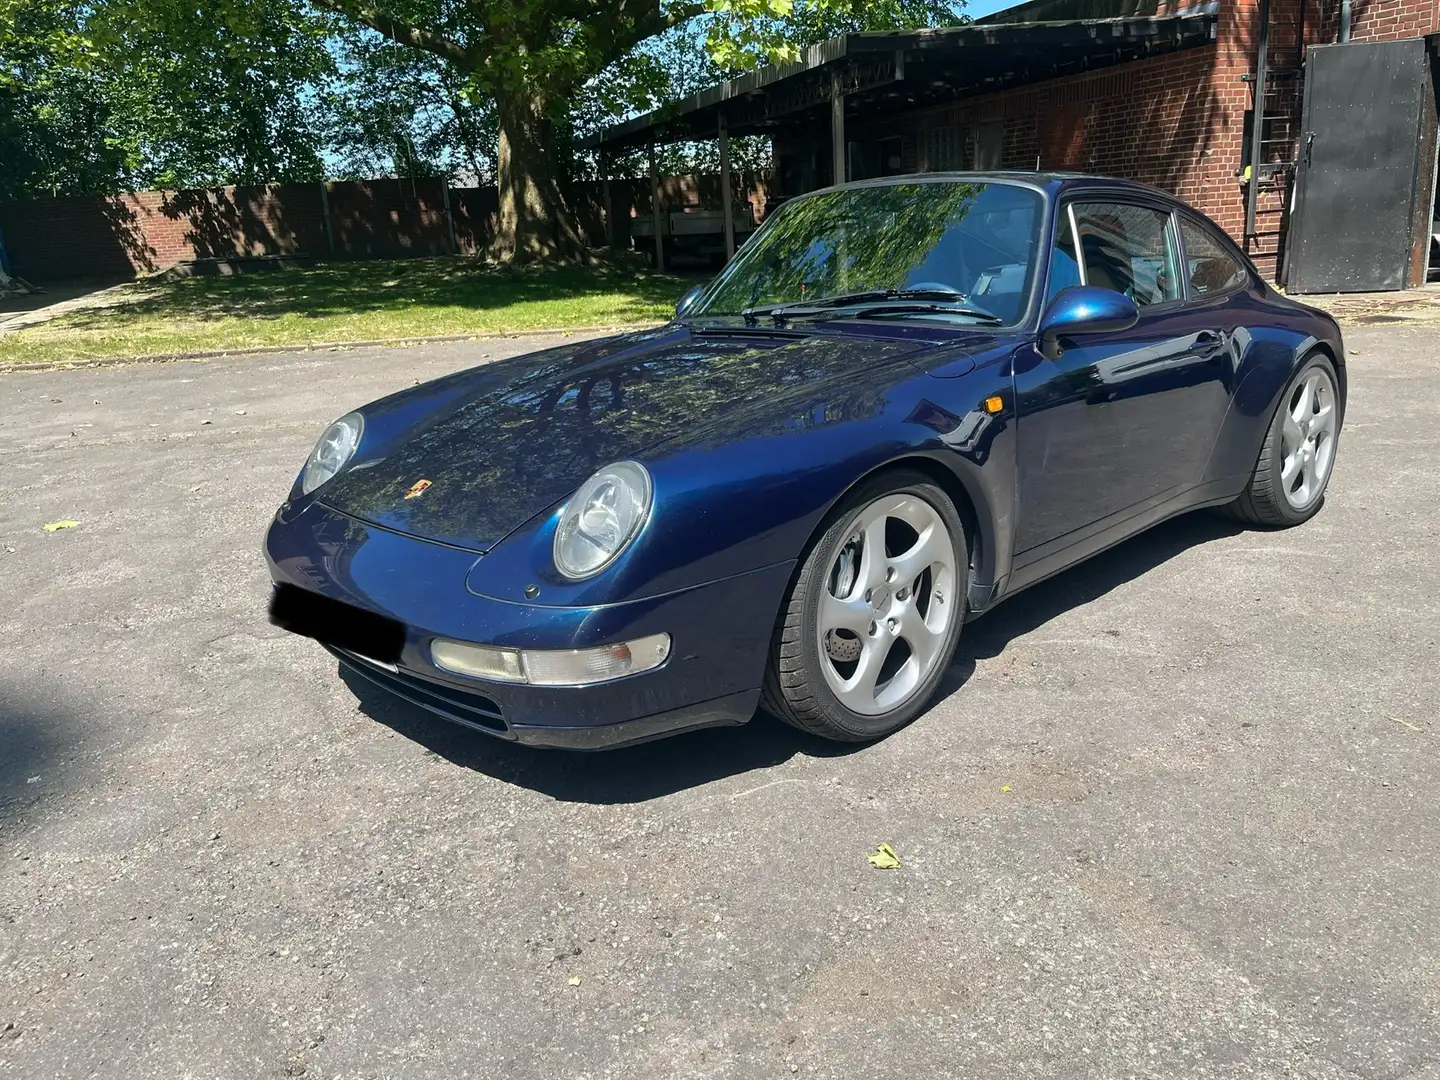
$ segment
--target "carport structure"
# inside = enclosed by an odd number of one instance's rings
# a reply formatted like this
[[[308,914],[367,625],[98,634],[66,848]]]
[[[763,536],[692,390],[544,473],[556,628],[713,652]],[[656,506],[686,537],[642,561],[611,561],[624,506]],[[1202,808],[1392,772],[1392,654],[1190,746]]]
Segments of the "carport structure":
[[[1001,127],[979,130],[970,146],[920,140],[914,124],[896,125],[953,103],[1212,44],[1217,30],[1214,3],[1171,14],[1004,23],[977,22],[961,27],[843,35],[809,48],[799,62],[763,68],[607,129],[588,142],[600,151],[604,177],[613,154],[648,149],[657,263],[664,263],[663,225],[654,153],[655,145],[711,139],[718,140],[726,253],[735,251],[735,222],[730,177],[729,136],[762,135],[773,138],[781,192],[787,197],[840,181],[909,172],[956,168],[1055,167],[1040,147],[1021,161],[1019,141]]]
[[[768,135],[773,141],[776,191],[781,199],[843,180],[902,173],[978,169],[1077,171],[1135,180],[1168,191],[1208,214],[1242,246],[1261,272],[1295,292],[1398,290],[1427,280],[1427,254],[1440,231],[1435,162],[1440,105],[1440,0],[1032,0],[964,27],[845,35],[812,47],[797,64],[766,68],[606,130],[590,142],[607,158],[614,153],[680,140],[719,139],[726,197],[730,199],[728,135]],[[659,199],[651,167],[657,260],[664,257]],[[726,251],[734,251],[733,213],[725,209]]]

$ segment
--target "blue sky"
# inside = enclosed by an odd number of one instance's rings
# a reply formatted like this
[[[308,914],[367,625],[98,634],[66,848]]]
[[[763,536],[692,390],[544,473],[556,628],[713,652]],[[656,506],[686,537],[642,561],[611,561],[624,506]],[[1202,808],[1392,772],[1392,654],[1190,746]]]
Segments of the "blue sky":
[[[1013,5],[1022,0],[968,0],[964,12],[974,18],[979,18]]]

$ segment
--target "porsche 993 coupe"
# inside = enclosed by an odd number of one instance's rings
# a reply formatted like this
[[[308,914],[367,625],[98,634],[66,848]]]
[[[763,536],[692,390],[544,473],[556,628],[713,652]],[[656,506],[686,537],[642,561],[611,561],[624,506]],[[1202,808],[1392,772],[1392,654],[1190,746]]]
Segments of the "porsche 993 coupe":
[[[783,202],[713,281],[686,293],[669,325],[478,366],[389,396],[341,417],[323,433],[266,535],[274,623],[323,642],[345,668],[447,719],[521,743],[597,750],[709,725],[744,724],[760,710],[835,740],[875,740],[912,721],[928,707],[967,622],[1018,591],[1171,516],[1210,506],[1259,526],[1296,526],[1318,512],[1333,468],[1345,403],[1345,354],[1336,322],[1275,292],[1219,227],[1182,203],[1147,187],[1078,175],[930,174],[837,186]]]

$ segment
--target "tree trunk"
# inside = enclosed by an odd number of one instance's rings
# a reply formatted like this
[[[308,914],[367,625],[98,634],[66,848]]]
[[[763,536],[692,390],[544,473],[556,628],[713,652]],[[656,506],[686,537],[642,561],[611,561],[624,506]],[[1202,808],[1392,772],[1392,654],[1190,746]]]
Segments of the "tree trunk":
[[[497,257],[519,263],[543,261],[590,261],[591,256],[574,226],[556,177],[552,152],[552,128],[543,97],[532,92],[505,91],[496,97],[499,128],[497,155],[497,177],[499,193],[499,218],[491,252]]]

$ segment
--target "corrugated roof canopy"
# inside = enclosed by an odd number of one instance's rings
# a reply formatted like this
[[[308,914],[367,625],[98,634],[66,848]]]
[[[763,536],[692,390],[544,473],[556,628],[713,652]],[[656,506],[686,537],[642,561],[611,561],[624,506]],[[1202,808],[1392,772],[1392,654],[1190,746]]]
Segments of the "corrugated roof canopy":
[[[766,134],[781,126],[806,121],[810,111],[828,108],[836,84],[844,95],[847,116],[860,117],[940,103],[1213,42],[1216,3],[1168,14],[1018,23],[976,22],[961,27],[843,35],[808,49],[800,62],[763,68],[610,128],[584,141],[586,145],[618,152],[646,145],[715,137],[722,111],[731,135]],[[1041,0],[1046,14],[1062,9],[1101,10],[1117,0]],[[1155,0],[1121,0],[1125,7],[1153,6]],[[1020,14],[1042,5],[1034,2],[1007,14]]]

